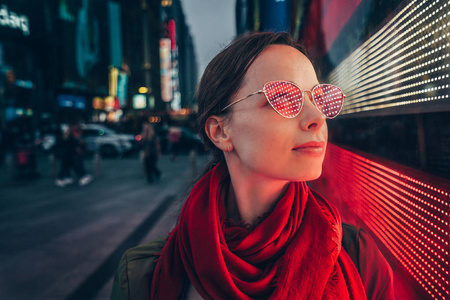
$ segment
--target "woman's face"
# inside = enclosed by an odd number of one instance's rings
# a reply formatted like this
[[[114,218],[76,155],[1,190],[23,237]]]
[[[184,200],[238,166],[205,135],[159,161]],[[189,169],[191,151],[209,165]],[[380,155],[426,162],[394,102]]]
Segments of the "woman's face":
[[[232,143],[234,151],[227,155],[227,162],[239,167],[239,171],[280,180],[295,181],[304,181],[316,179],[321,173],[328,135],[325,116],[317,109],[311,101],[311,93],[305,92],[303,108],[295,118],[288,119],[283,117],[276,112],[268,102],[263,94],[258,94],[236,104],[232,106],[233,112],[230,121],[226,124]],[[294,82],[302,90],[310,90],[319,83],[311,62],[300,52],[292,47],[284,45],[271,45],[262,52],[250,67],[244,79],[243,86],[229,103],[262,89],[266,81],[281,80]],[[319,142],[309,146],[305,143]]]

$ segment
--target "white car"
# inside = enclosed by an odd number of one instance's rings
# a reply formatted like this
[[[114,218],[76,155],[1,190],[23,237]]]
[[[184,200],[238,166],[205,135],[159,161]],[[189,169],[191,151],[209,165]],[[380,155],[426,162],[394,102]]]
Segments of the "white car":
[[[99,152],[103,156],[113,156],[122,155],[127,152],[133,149],[137,142],[134,135],[130,134],[125,134],[119,133],[109,128],[99,124],[81,124],[82,133],[82,137],[86,144],[87,150],[90,152]]]

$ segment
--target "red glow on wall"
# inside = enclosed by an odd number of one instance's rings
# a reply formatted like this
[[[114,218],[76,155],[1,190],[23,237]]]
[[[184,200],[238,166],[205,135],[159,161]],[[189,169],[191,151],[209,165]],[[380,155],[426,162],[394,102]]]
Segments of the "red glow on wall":
[[[347,216],[356,216],[382,243],[411,276],[426,292],[432,299],[445,299],[450,298],[450,245],[450,203],[449,199],[450,189],[450,182],[446,180],[425,173],[376,158],[370,159],[333,145],[329,144],[324,164],[323,173],[319,179],[311,184],[315,188],[334,203],[343,212],[343,220]]]
[[[320,57],[326,54],[330,47],[335,40],[362,0],[316,0],[311,2],[311,4],[306,15],[307,19],[304,35],[304,43],[309,53],[316,55]]]

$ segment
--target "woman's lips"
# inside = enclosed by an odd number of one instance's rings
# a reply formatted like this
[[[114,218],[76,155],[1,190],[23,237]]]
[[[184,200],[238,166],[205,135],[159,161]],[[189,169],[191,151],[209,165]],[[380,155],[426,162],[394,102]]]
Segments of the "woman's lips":
[[[325,149],[325,142],[321,141],[319,142],[315,141],[311,141],[297,146],[292,150],[305,154],[318,155],[320,155],[319,156],[323,154]]]

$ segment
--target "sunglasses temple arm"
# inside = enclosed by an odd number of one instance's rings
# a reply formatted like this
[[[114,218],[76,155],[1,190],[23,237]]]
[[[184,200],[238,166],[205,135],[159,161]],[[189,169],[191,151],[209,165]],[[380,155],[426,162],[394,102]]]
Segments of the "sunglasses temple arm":
[[[243,98],[237,100],[231,103],[224,107],[221,111],[223,111],[230,107],[231,106],[252,96],[260,93],[263,93],[263,90],[259,90]]]

